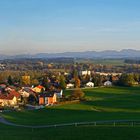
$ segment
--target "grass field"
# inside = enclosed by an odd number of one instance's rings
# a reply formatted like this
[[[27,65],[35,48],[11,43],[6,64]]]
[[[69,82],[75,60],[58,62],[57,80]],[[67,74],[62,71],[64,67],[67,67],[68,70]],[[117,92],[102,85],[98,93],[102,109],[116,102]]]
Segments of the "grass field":
[[[38,129],[20,128],[2,125],[0,123],[0,140],[81,140],[85,139],[90,140],[138,140],[140,139],[140,135],[139,134],[140,128],[138,127],[97,127],[91,127],[93,126],[85,127],[71,127],[53,128],[46,128]]]
[[[88,89],[84,89],[85,94],[88,101],[82,102],[78,104],[70,104],[51,107],[40,110],[29,111],[17,112],[12,112],[4,113],[3,116],[7,119],[15,123],[19,124],[23,124],[40,125],[65,123],[76,122],[88,121],[109,120],[140,120],[140,87],[132,87],[128,88],[120,87],[114,87],[110,88],[102,88]],[[41,139],[49,138],[49,140],[58,139],[85,139],[83,138],[91,139],[95,138],[97,140],[105,140],[109,139],[114,140],[139,140],[140,138],[139,133],[140,127],[107,127],[101,126],[103,127],[84,126],[72,127],[50,128],[34,129],[33,131],[30,129],[12,127],[0,125],[3,131],[0,131],[0,136],[4,138],[8,137],[6,134],[10,135],[15,139],[21,135],[27,139],[32,138],[38,140],[41,135],[43,137],[39,139]],[[65,91],[65,94],[68,94],[72,91]],[[25,134],[24,136],[23,131]]]

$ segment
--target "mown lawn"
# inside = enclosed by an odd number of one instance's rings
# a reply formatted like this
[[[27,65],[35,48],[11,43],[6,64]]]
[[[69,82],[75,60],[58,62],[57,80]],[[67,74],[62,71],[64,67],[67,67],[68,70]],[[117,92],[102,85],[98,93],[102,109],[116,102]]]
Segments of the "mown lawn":
[[[119,87],[114,87],[110,88],[100,88],[88,89],[84,89],[85,94],[88,101],[82,102],[78,104],[70,104],[51,107],[40,110],[31,111],[15,112],[4,113],[3,116],[7,119],[11,121],[19,124],[23,124],[40,125],[65,123],[76,122],[88,121],[107,120],[140,120],[140,87],[123,88]],[[70,91],[65,91],[65,94],[70,93]]]

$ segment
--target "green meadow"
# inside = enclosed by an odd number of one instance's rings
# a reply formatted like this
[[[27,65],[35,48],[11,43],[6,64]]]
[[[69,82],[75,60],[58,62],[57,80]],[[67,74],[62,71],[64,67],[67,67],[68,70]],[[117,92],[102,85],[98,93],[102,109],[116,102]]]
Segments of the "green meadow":
[[[85,93],[86,101],[80,103],[60,105],[49,107],[40,110],[28,111],[16,112],[12,112],[2,113],[3,117],[8,120],[17,124],[34,125],[43,125],[54,124],[67,123],[76,122],[95,121],[118,120],[140,120],[140,87],[112,87],[110,88],[104,88],[82,89]],[[62,139],[83,139],[87,138],[88,139],[105,140],[109,139],[114,140],[133,140],[139,140],[140,138],[138,133],[140,130],[140,126],[122,126],[124,127],[116,126],[117,127],[109,126],[76,126],[78,127],[72,126],[67,127],[51,128],[39,128],[35,129],[25,128],[19,128],[15,127],[7,126],[0,124],[2,131],[0,132],[0,136],[7,139],[10,134],[13,140],[21,136],[21,139],[25,137],[28,139],[32,137],[34,139],[42,139],[49,138],[49,140]],[[71,90],[63,92],[65,94],[70,94]]]
[[[92,140],[138,140],[140,139],[139,130],[140,132],[140,127],[95,127],[91,126],[85,127],[87,126],[68,127],[50,128],[39,128],[35,129],[27,128],[14,127],[2,125],[0,123],[0,140],[85,140],[83,139]]]

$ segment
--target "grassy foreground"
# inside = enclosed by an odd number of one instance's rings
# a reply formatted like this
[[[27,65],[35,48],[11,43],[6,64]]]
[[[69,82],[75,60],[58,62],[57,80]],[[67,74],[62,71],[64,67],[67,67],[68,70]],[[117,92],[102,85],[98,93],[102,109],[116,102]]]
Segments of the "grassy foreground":
[[[2,125],[0,123],[0,129],[1,127],[0,134],[0,140],[48,140],[81,140],[86,139],[91,140],[95,139],[96,140],[138,140],[140,139],[140,135],[139,134],[140,128],[138,127],[97,127],[91,127],[93,126],[85,127],[87,126],[71,127],[53,128],[32,129],[26,128],[21,128],[13,127]]]

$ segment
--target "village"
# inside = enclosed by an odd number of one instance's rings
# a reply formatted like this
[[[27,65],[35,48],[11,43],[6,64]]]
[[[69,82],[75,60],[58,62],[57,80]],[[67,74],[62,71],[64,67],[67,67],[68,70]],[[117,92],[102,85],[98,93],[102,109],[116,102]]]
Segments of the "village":
[[[74,91],[78,89],[82,91],[82,89],[87,88],[96,88],[116,86],[132,86],[139,85],[140,83],[139,65],[132,64],[120,65],[120,60],[114,60],[110,64],[106,64],[106,62],[111,60],[103,60],[102,64],[91,63],[94,60],[87,60],[68,58],[67,59],[63,58],[56,59],[27,59],[5,60],[1,61],[0,66],[0,106],[1,110],[14,109],[14,110],[29,109],[37,109],[42,108],[46,106],[52,106],[57,105],[63,103],[65,104],[65,100],[70,102],[74,100],[79,100],[79,97],[74,97],[76,98],[71,97]],[[119,62],[118,66],[113,64],[114,61],[118,61]],[[67,90],[71,91],[70,95],[67,95]],[[99,61],[102,62],[102,60]]]
[[[23,87],[19,90],[17,92],[16,87],[12,86],[6,86],[5,84],[1,84],[0,87],[0,92],[1,90],[0,97],[0,106],[3,107],[8,107],[16,109],[19,109],[19,107],[24,105],[26,108],[35,109],[39,108],[39,106],[44,105],[52,105],[56,103],[57,103],[58,98],[61,98],[62,96],[62,90],[54,90],[47,92],[43,86],[39,85],[33,88],[31,87]],[[37,105],[35,106],[33,108],[33,105]]]
[[[26,75],[27,76],[22,76],[22,84],[18,85],[20,84],[18,82],[14,82],[14,80],[10,75],[8,78],[6,83],[4,83],[0,84],[0,105],[1,109],[6,108],[21,109],[19,108],[23,107],[27,109],[37,109],[46,106],[58,104],[62,99],[64,102],[65,97],[65,93],[64,93],[66,89],[87,88],[92,88],[96,86],[93,82],[93,78],[91,78],[92,74],[91,75],[91,71],[82,71],[81,70],[80,75],[76,75],[76,70],[74,76],[70,78],[70,73],[59,74],[59,80],[55,77],[58,75],[52,75],[47,77],[40,82],[40,84],[36,85],[30,85],[30,83],[31,77]],[[104,79],[104,83],[102,83],[102,86],[112,86],[112,82],[106,79]],[[104,73],[97,74],[101,75],[108,76],[111,74]],[[115,76],[121,74],[115,74],[111,73]],[[81,77],[85,77],[83,79],[79,78]]]
[[[69,72],[49,72],[49,74],[46,74],[41,77],[39,83],[34,80],[34,84],[35,85],[31,84],[31,76],[26,74],[26,75],[20,77],[20,82],[14,77],[10,75],[7,78],[6,82],[0,84],[0,106],[1,110],[14,109],[12,110],[30,109],[37,109],[45,107],[45,106],[56,105],[64,101],[70,101],[78,99],[78,100],[81,98],[75,97],[77,98],[66,97],[65,92],[66,90],[70,90],[73,91],[77,89],[88,88],[102,87],[121,86],[119,85],[125,86],[138,85],[140,79],[138,74],[136,79],[136,73],[135,75],[131,74],[126,74],[110,72],[93,72],[89,70],[80,70],[74,69],[74,70],[68,73]]]

